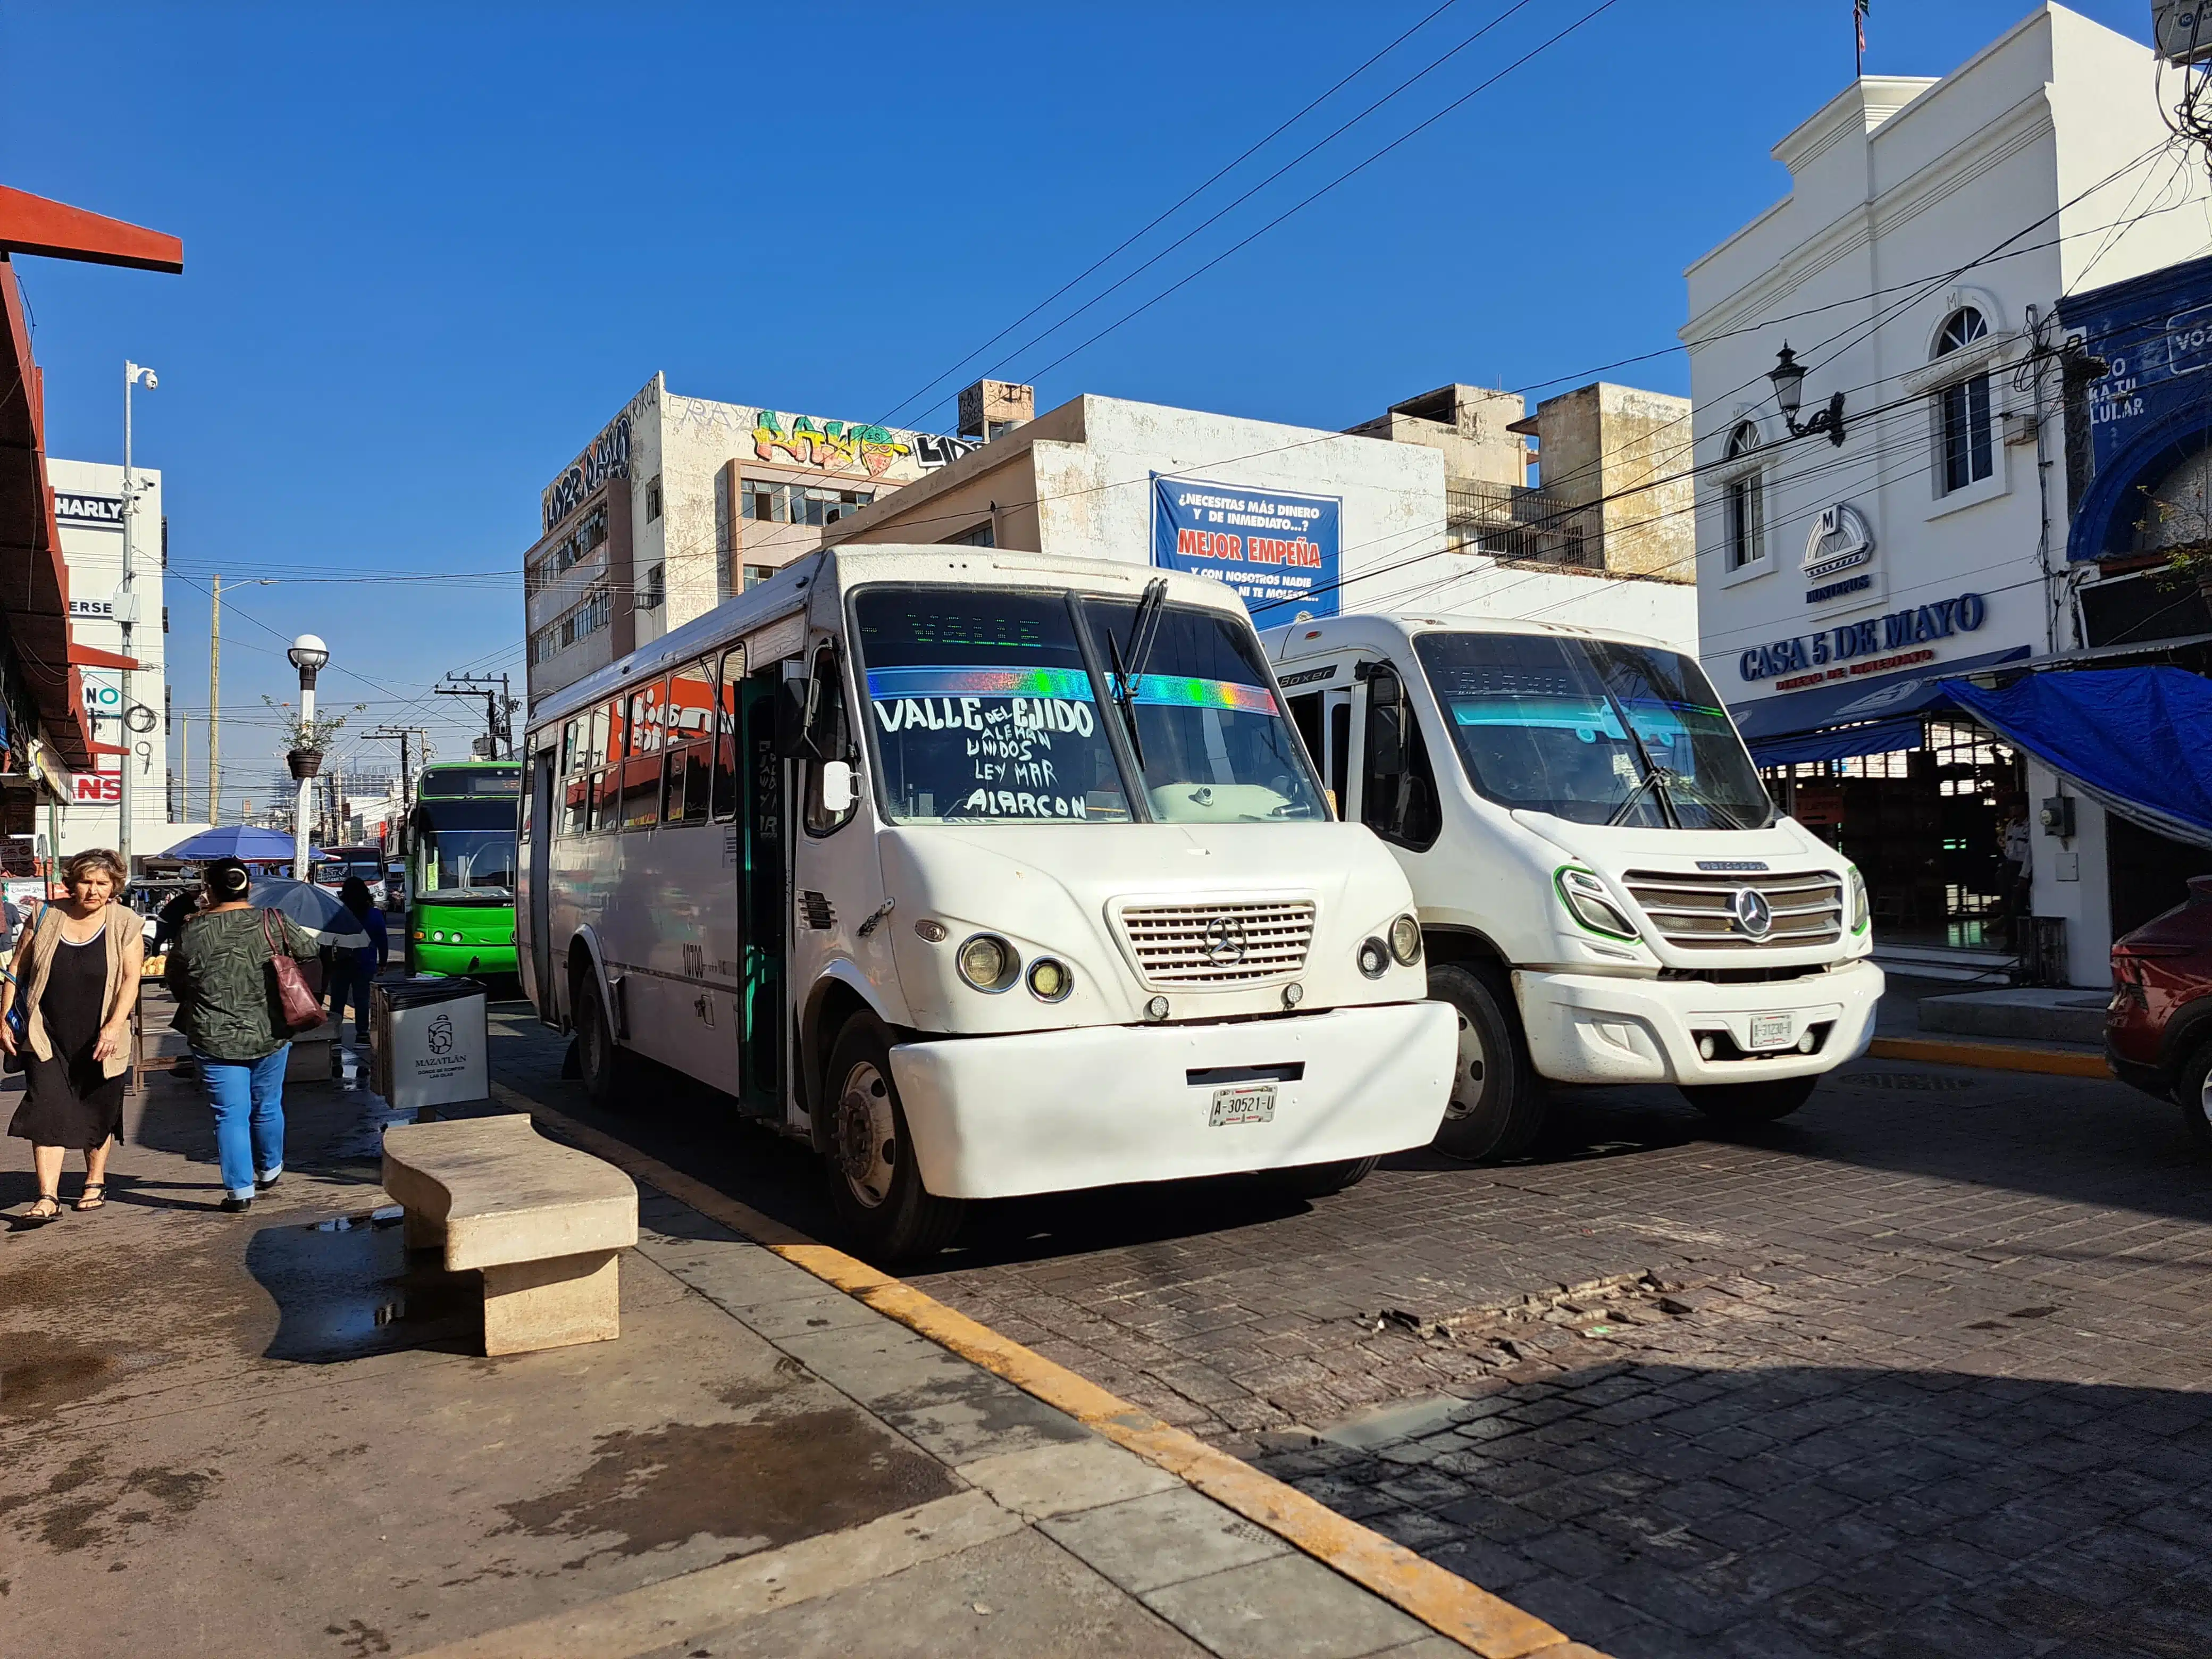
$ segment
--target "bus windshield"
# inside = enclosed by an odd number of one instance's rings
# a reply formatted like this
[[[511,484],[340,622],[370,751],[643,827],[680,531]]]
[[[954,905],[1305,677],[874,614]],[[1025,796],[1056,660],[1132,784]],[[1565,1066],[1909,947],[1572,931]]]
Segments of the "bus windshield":
[[[1414,647],[1448,724],[1468,782],[1488,799],[1578,822],[1704,830],[1753,830],[1768,823],[1773,809],[1755,768],[1705,674],[1694,660],[1672,651],[1614,641],[1563,636],[1439,632],[1420,635]]]
[[[440,903],[507,903],[513,902],[517,866],[517,812],[514,799],[447,799],[422,801],[416,810],[416,900]]]

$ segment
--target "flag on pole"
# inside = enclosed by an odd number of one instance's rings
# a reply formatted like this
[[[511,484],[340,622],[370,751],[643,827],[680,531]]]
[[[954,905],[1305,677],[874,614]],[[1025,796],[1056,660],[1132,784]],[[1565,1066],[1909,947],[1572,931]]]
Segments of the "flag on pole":
[[[1866,46],[1865,21],[1869,8],[1869,0],[1854,0],[1854,16],[1857,51],[1862,58]]]

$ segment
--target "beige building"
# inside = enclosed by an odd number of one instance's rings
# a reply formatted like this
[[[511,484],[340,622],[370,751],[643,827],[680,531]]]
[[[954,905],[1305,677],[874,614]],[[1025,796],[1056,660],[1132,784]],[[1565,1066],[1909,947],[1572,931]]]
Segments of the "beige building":
[[[757,405],[741,405],[671,393],[658,373],[541,493],[541,536],[524,556],[529,703],[623,656],[820,545],[823,528],[944,467],[979,446],[959,439]]]

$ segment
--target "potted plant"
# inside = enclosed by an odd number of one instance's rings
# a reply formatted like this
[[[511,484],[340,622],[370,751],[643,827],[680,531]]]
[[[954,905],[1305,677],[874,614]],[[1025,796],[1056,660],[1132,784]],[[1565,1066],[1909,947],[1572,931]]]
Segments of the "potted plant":
[[[367,704],[358,704],[348,713],[303,720],[289,705],[283,704],[264,696],[263,702],[283,716],[284,720],[283,750],[289,774],[296,780],[309,780],[319,775],[325,751],[337,732],[344,726],[350,713],[362,712]]]

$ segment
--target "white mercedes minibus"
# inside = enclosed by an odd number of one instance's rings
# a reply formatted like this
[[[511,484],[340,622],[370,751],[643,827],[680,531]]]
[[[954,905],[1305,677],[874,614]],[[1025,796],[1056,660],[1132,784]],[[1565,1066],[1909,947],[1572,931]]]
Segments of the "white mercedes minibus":
[[[1336,821],[1239,600],[1217,583],[1145,567],[958,547],[860,547],[825,550],[544,701],[530,718],[518,917],[522,976],[543,1020],[576,1034],[579,1066],[594,1097],[622,1104],[639,1054],[707,1082],[820,1151],[841,1219],[879,1260],[923,1255],[950,1238],[963,1200],[1233,1172],[1264,1171],[1310,1196],[1359,1180],[1379,1155],[1429,1142],[1443,1115],[1455,1054],[1452,1011],[1428,1000],[1420,934],[1403,872],[1365,828]]]
[[[1413,884],[1433,994],[1456,1009],[1460,1052],[1439,1149],[1474,1160],[1508,1158],[1528,1145],[1546,1109],[1545,1084],[1672,1083],[1698,1109],[1725,1121],[1771,1121],[1802,1105],[1822,1073],[1867,1051],[1884,976],[1872,962],[1868,899],[1860,874],[1840,854],[1775,809],[1726,711],[1696,661],[1655,641],[1535,622],[1454,615],[1346,615],[1271,629],[1264,637],[1295,720],[1347,818],[1365,823],[1390,847]]]

